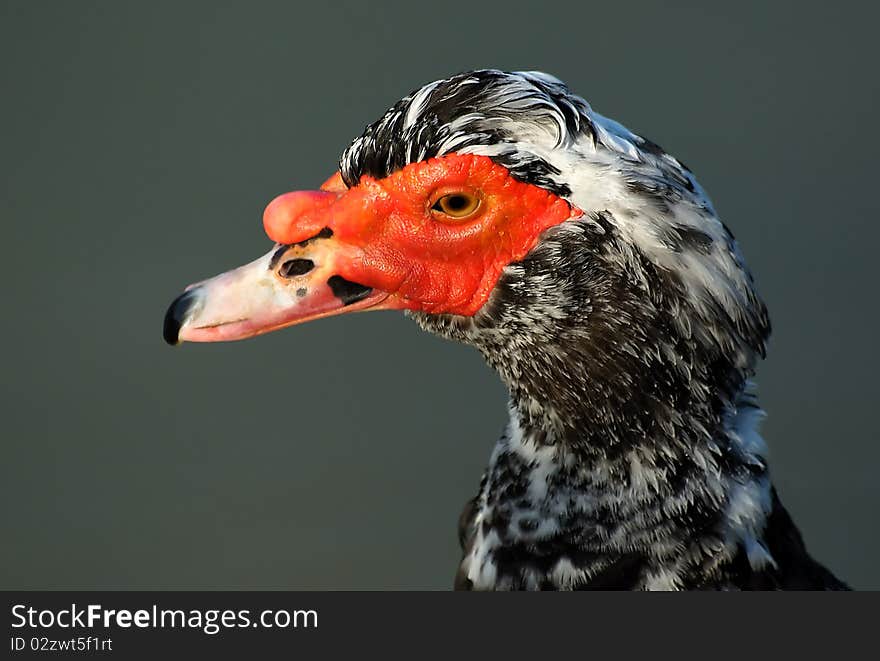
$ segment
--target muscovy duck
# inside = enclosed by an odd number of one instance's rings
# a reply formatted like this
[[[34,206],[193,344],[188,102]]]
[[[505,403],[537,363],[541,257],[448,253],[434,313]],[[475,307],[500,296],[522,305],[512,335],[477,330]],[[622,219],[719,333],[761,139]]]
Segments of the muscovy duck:
[[[466,506],[458,526],[464,554],[454,586],[461,589],[849,589],[811,556],[772,486],[758,425],[763,416],[750,381],[770,331],[767,312],[735,241],[689,169],[657,145],[596,112],[558,79],[543,73],[478,70],[432,82],[400,100],[343,151],[338,170],[316,191],[287,192],[267,205],[263,227],[276,246],[252,263],[187,288],[165,314],[164,335],[167,342],[236,340],[325,316],[362,310],[403,309],[426,330],[476,347],[509,387],[509,424],[494,450],[476,497]]]

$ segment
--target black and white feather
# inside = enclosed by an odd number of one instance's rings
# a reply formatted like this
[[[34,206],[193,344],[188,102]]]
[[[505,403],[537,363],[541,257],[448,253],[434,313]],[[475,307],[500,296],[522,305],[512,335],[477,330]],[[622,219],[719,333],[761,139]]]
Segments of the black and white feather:
[[[767,313],[736,243],[689,169],[658,146],[597,113],[558,80],[543,73],[486,70],[465,73],[428,84],[401,100],[351,144],[339,161],[344,182],[353,186],[363,174],[381,178],[410,163],[454,152],[485,155],[508,168],[514,177],[565,197],[586,213],[545,232],[536,248],[521,262],[508,266],[488,302],[474,317],[411,315],[427,330],[477,347],[510,389],[510,423],[495,449],[477,495],[462,516],[460,532],[464,553],[455,586],[479,589],[846,589],[845,585],[808,555],[800,536],[773,490],[758,425],[763,415],[750,382],[770,331]]]

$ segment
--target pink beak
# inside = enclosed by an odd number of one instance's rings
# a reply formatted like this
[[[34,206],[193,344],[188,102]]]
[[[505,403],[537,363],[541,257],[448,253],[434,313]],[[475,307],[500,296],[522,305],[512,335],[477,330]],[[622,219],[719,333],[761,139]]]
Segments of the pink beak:
[[[170,306],[165,316],[163,334],[168,344],[177,344],[183,341],[208,342],[243,339],[299,323],[327,316],[379,307],[394,307],[390,304],[382,306],[389,294],[347,280],[338,275],[336,266],[343,260],[358,259],[360,251],[332,239],[332,231],[325,229],[310,239],[293,245],[276,245],[275,249],[251,263],[190,286]]]

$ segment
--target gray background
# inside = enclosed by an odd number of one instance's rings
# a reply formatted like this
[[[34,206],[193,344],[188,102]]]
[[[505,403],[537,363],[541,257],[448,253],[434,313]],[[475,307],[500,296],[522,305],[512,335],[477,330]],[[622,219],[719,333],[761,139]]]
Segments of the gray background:
[[[775,481],[815,555],[859,588],[880,588],[877,461],[877,323],[878,170],[876,13],[848,3],[713,3],[409,3],[394,6],[336,0],[326,3],[239,4],[234,7],[174,3],[4,2],[0,19],[3,324],[0,588],[447,588],[459,559],[454,525],[461,505],[471,495],[505,418],[503,389],[475,351],[425,335],[400,314],[384,312],[325,320],[246,342],[170,349],[161,342],[160,326],[167,303],[188,283],[250,260],[269,248],[260,226],[263,207],[276,193],[320,184],[349,140],[403,94],[430,80],[469,68],[542,69],[561,77],[600,110],[663,145],[692,167],[739,239],[771,310],[775,334],[759,377]]]

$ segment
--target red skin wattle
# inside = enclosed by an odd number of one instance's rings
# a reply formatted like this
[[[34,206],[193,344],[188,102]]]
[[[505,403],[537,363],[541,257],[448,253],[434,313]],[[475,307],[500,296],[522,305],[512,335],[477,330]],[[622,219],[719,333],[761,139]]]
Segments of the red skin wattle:
[[[337,263],[339,275],[347,279],[391,294],[385,307],[471,316],[480,309],[497,283],[504,267],[525,257],[536,244],[542,231],[583,213],[563,199],[538,187],[515,180],[506,169],[483,155],[453,154],[410,165],[380,180],[365,175],[356,186],[346,190],[337,172],[319,190],[287,193],[273,200],[264,213],[264,228],[271,239],[282,244],[298,243],[314,236],[327,226],[333,231],[333,238],[351,256]],[[461,222],[440,216],[430,208],[441,195],[465,190],[482,198],[478,211]]]

